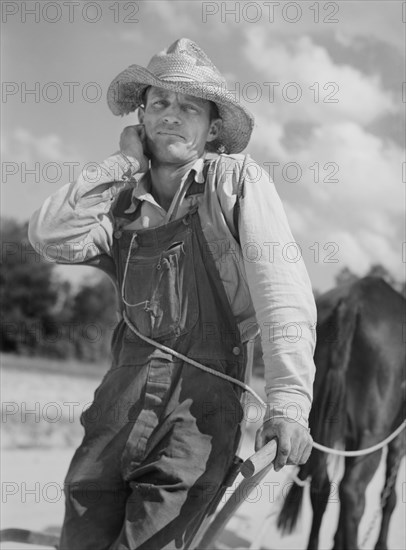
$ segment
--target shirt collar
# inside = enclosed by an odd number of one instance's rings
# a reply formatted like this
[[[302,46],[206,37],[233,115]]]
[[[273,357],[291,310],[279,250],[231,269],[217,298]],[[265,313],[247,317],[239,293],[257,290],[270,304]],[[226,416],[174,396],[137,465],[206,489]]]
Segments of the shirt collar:
[[[138,201],[144,201],[146,200],[150,202],[156,203],[156,202],[151,193],[151,184],[150,173],[148,170],[140,179],[137,186],[133,190],[131,198],[131,205],[124,213],[133,213],[137,206]],[[186,172],[183,182],[190,177],[191,173],[194,172],[194,180],[200,184],[204,184],[205,180],[204,173],[204,158],[200,157],[195,162],[188,172]]]

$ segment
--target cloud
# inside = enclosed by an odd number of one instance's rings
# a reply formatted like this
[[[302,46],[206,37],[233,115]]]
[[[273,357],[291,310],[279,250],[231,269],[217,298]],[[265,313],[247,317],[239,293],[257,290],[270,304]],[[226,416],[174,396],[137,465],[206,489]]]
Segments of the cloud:
[[[189,6],[186,2],[177,3],[167,0],[165,1],[142,3],[143,14],[152,18],[157,29],[160,29],[161,35],[163,28],[165,32],[174,36],[173,41],[186,33],[186,36],[192,38],[198,31],[198,23],[202,22],[191,14],[200,7],[198,3],[195,8],[192,1]]]
[[[121,30],[115,35],[119,40],[136,48],[142,48],[145,44],[145,37],[142,29],[138,30],[137,28],[137,32],[125,30]]]
[[[19,127],[12,132],[11,137],[5,142],[2,154],[10,160],[16,162],[49,162],[78,161],[80,156],[73,147],[66,145],[58,134],[54,133],[48,134],[44,136],[36,136],[29,130],[25,128]]]
[[[403,236],[405,193],[401,178],[402,149],[392,142],[386,143],[377,137],[370,134],[357,124],[345,121],[339,124],[317,127],[302,148],[298,150],[293,158],[303,169],[303,178],[300,184],[307,190],[307,206],[311,205],[313,215],[309,215],[309,208],[303,208],[301,197],[290,196],[291,205],[290,210],[295,210],[293,230],[309,241],[318,240],[322,234],[323,242],[336,242],[340,248],[340,263],[337,268],[347,265],[359,274],[363,274],[372,263],[384,263],[400,280],[404,275],[404,266],[401,262],[401,251],[400,246]],[[314,173],[304,169],[316,162],[319,166],[319,182],[314,182]],[[328,162],[334,162],[338,169],[332,178],[331,169],[323,170]],[[330,182],[331,178],[339,181]],[[289,154],[285,150],[285,158]]]
[[[312,95],[294,104],[280,98],[273,103],[264,95],[259,102],[250,106],[256,117],[257,123],[251,144],[261,158],[281,164],[275,172],[275,179],[283,197],[293,233],[303,242],[337,243],[339,250],[336,272],[346,265],[360,275],[364,274],[373,263],[383,263],[400,280],[404,275],[404,266],[401,261],[401,248],[405,198],[401,175],[403,149],[392,140],[368,131],[368,125],[388,113],[400,112],[400,107],[389,91],[383,89],[377,75],[366,75],[360,69],[334,63],[325,47],[314,44],[309,37],[302,37],[293,42],[269,44],[265,33],[258,29],[246,33],[247,41],[243,48],[247,60],[257,71],[263,81],[270,80],[285,83],[294,81],[300,85],[304,93],[312,82],[337,82],[343,93],[338,104],[316,103]],[[300,183],[287,182],[282,167],[294,162],[301,170]]]
[[[355,123],[343,122],[335,125],[318,127],[309,138],[305,146],[295,154],[295,158],[301,166],[306,166],[311,162],[318,162],[320,166],[320,182],[314,183],[313,173],[308,173],[309,191],[313,200],[325,205],[330,201],[346,215],[353,216],[355,224],[375,227],[380,216],[388,216],[387,232],[393,224],[393,217],[403,213],[402,199],[404,192],[401,179],[402,150],[393,143],[385,143],[376,136],[370,134]],[[325,164],[334,162],[339,170],[334,174],[330,165],[324,170]]]
[[[243,51],[247,60],[256,70],[259,77],[258,82],[262,88],[263,103],[267,102],[273,118],[278,121],[321,121],[328,124],[347,119],[365,125],[384,115],[400,111],[400,105],[390,92],[383,90],[378,75],[367,75],[348,65],[339,65],[334,63],[326,48],[315,44],[309,36],[303,36],[286,43],[269,43],[264,28],[257,28],[255,32],[248,30],[245,34],[247,41]]]
[[[340,13],[339,17],[341,25],[337,25],[336,31],[340,33],[341,40],[350,43],[360,37],[364,37],[368,38],[373,37],[385,43],[392,45],[404,56],[404,27],[405,7],[403,2],[388,2],[363,1],[359,2],[339,2]]]
[[[76,149],[68,144],[56,133],[37,136],[25,127],[18,127],[11,133],[6,142],[2,144],[2,188],[3,210],[6,215],[12,215],[19,219],[26,219],[30,216],[34,209],[39,207],[49,195],[62,185],[75,180],[80,170],[86,162]]]

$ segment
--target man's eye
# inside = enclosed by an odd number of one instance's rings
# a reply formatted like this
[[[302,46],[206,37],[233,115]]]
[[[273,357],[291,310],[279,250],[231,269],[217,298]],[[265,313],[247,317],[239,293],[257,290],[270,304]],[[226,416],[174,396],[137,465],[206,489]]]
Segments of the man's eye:
[[[190,111],[192,111],[197,112],[198,110],[195,106],[191,105],[187,105],[186,108]]]
[[[162,106],[164,104],[163,100],[158,100],[152,103],[154,104],[152,105],[157,106]]]

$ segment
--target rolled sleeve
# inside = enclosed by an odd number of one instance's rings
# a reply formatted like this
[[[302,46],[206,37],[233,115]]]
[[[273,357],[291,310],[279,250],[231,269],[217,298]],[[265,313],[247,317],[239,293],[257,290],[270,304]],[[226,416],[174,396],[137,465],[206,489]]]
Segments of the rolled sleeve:
[[[137,173],[139,165],[136,159],[125,157],[120,153],[116,153],[102,163],[89,165],[86,170],[82,171],[76,182],[67,184],[46,199],[41,208],[34,212],[29,222],[28,237],[34,249],[50,262],[75,263],[82,262],[103,253],[111,254],[112,238],[114,227],[114,221],[111,213],[111,209],[115,199],[121,191],[137,184]]]
[[[268,410],[265,418],[283,416],[297,421],[307,427],[312,398],[312,392],[315,369],[313,357],[315,345],[316,309],[309,277],[302,258],[289,227],[283,207],[274,185],[266,172],[251,160],[247,162],[240,205],[239,234],[247,280],[260,329],[265,367],[265,378]]]

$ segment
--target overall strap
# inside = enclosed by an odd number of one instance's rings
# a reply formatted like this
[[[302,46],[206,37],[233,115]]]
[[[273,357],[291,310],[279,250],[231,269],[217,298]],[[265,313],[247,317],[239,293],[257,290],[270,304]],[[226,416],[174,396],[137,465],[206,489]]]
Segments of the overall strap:
[[[239,233],[238,228],[240,208],[240,199],[243,194],[244,174],[247,161],[249,155],[245,155],[237,187],[237,196],[235,205],[233,211],[233,219],[235,230],[237,236],[237,240],[239,243]]]
[[[127,224],[133,221],[137,216],[138,207],[141,201],[137,199],[134,202],[132,198],[133,190],[134,189],[130,188],[123,191],[119,194],[112,208],[112,214],[115,220],[115,226],[119,225],[124,222]],[[135,206],[134,210],[130,213],[125,212],[133,203]],[[119,229],[119,227],[115,227],[115,229]]]
[[[136,202],[134,211],[130,213],[125,213],[125,211],[132,203],[132,189],[127,189],[119,194],[111,210],[114,220],[114,232],[120,229],[124,225],[128,224],[135,219],[140,201]],[[117,274],[115,260],[105,252],[99,255],[79,263],[81,265],[96,267],[104,271],[117,285]]]

